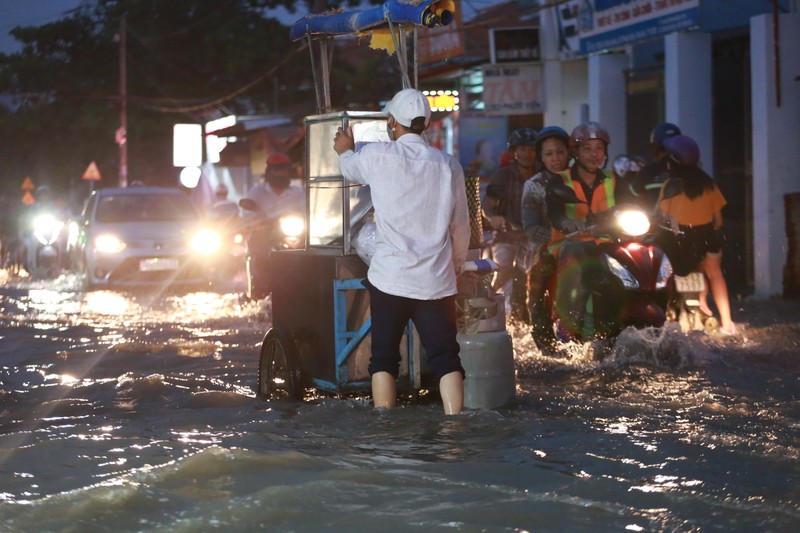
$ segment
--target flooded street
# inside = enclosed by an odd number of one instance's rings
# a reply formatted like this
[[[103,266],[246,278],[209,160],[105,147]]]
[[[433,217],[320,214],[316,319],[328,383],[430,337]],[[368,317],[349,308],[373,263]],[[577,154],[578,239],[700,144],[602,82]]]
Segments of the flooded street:
[[[590,359],[576,346],[566,358],[544,358],[534,348],[526,328],[512,322],[517,372],[517,397],[511,405],[493,411],[472,411],[446,419],[437,401],[425,401],[388,412],[373,411],[367,398],[312,397],[302,404],[260,400],[255,397],[260,344],[272,318],[269,302],[243,302],[236,291],[147,293],[84,292],[79,279],[66,276],[48,284],[1,276],[0,297],[0,531],[599,531],[798,531],[800,523],[800,301],[747,301],[734,304],[734,320],[742,326],[742,335],[726,339],[682,334],[674,328],[623,332],[611,355],[601,362]]]

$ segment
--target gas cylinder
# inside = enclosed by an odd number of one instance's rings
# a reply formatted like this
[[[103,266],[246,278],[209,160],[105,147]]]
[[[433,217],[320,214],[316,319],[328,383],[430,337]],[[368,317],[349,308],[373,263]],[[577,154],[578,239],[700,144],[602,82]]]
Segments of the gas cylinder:
[[[508,403],[515,396],[515,370],[512,339],[506,330],[475,333],[458,333],[458,339],[462,366],[465,370],[464,393],[464,407],[468,409],[491,409],[500,407]]]

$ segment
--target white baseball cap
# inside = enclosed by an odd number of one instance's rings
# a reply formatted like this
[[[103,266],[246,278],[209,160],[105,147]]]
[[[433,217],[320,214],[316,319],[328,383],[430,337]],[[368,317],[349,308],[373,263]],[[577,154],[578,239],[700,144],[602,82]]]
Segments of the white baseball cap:
[[[426,96],[421,92],[415,89],[410,88],[402,90],[395,94],[391,101],[385,107],[384,112],[393,116],[397,122],[406,127],[410,127],[413,120],[419,117],[424,117],[425,121],[425,128],[429,124],[431,113],[431,108]]]

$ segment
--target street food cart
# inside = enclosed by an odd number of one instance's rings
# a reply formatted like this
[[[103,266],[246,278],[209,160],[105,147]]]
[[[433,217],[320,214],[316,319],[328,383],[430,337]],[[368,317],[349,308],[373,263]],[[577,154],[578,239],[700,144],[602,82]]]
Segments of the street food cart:
[[[404,87],[410,86],[405,48],[408,33],[420,26],[449,23],[452,19],[451,2],[396,0],[356,14],[340,12],[305,17],[292,26],[292,39],[308,39],[317,91],[318,115],[306,117],[305,183],[306,195],[306,246],[300,250],[284,250],[273,253],[272,327],[266,334],[261,347],[257,396],[301,400],[309,389],[336,395],[369,393],[371,384],[369,373],[370,335],[369,295],[362,283],[366,276],[368,259],[357,241],[369,232],[372,205],[368,187],[347,182],[338,170],[338,156],[332,147],[336,129],[352,127],[357,150],[362,143],[388,141],[385,113],[362,111],[332,111],[328,86],[328,46],[332,36],[389,28],[400,60]],[[512,344],[505,327],[503,307],[486,283],[469,283],[459,286],[461,360],[467,370],[464,405],[468,408],[491,408],[506,404],[514,395],[515,386]],[[416,395],[421,389],[436,389],[412,323],[408,325],[402,344],[398,390]],[[478,184],[477,178],[468,180],[472,230],[471,252],[477,260],[482,241]]]

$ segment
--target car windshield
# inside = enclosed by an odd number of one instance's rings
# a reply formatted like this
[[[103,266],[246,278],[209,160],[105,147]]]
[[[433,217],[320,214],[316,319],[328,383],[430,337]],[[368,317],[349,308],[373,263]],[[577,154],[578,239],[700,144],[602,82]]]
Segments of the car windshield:
[[[96,210],[96,221],[102,223],[138,222],[147,221],[176,221],[195,220],[198,216],[189,198],[181,194],[126,194],[115,196],[109,196],[101,198]]]

